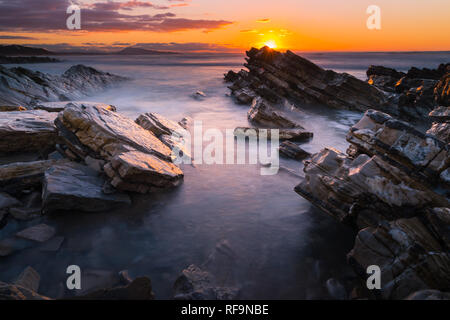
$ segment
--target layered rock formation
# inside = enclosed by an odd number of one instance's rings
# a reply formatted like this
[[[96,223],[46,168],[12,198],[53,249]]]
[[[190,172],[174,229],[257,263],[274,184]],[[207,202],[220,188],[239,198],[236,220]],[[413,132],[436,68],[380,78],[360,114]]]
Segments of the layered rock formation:
[[[305,179],[296,187],[295,191],[329,214],[359,231],[353,250],[348,255],[349,262],[363,279],[367,278],[366,268],[375,264],[381,268],[381,289],[378,293],[381,298],[390,299],[403,299],[420,290],[432,289],[448,291],[450,287],[450,204],[448,196],[449,185],[444,177],[450,165],[449,145],[435,136],[419,132],[412,126],[381,112],[369,110],[359,122],[350,129],[347,139],[352,145],[345,154],[332,148],[326,148],[305,162]],[[438,109],[431,114],[437,119],[446,119],[447,110]]]
[[[34,103],[41,102],[68,100],[78,100],[85,96],[127,79],[122,77],[108,73],[99,71],[93,68],[82,65],[73,66],[66,71],[60,76],[56,76],[26,69],[21,67],[13,68],[8,69],[0,65],[0,105],[19,105],[30,106]]]
[[[265,47],[258,50],[254,48],[247,52],[247,62],[245,66],[250,71],[242,70],[238,73],[231,71],[225,76],[225,80],[232,83],[230,87],[232,96],[240,103],[249,104],[257,97],[261,97],[272,103],[281,103],[286,99],[290,100],[299,107],[303,105],[322,105],[339,109],[364,111],[371,108],[380,109],[387,108],[388,99],[384,93],[363,81],[357,79],[349,74],[336,72],[324,69],[290,51],[283,53]]]

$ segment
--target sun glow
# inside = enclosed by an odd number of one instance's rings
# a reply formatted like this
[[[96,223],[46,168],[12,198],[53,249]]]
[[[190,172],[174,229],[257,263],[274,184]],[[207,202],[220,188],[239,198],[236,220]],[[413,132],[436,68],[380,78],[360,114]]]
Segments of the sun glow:
[[[269,40],[264,43],[265,45],[266,46],[272,49],[278,48],[277,47],[277,45],[275,41],[273,40]]]

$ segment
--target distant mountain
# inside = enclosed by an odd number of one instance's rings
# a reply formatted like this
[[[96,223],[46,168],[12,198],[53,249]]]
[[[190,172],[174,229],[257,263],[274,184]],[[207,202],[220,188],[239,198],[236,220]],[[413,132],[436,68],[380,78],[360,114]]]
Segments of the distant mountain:
[[[177,52],[162,51],[150,50],[145,49],[136,47],[128,47],[124,49],[116,53],[116,54],[123,55],[160,55],[173,54],[177,54]]]
[[[41,48],[25,47],[26,46],[16,45],[0,45],[0,55],[7,56],[29,56],[50,55],[54,55],[54,53],[45,49]]]

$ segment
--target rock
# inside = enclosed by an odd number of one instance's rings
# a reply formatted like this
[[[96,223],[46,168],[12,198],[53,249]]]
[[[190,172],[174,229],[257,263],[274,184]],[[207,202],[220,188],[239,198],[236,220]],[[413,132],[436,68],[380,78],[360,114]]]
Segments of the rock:
[[[88,167],[75,163],[68,163],[63,165],[55,165],[49,168],[45,173],[42,195],[44,212],[67,211],[76,211],[95,212],[108,210],[122,204],[132,204],[128,195],[122,193],[106,194],[103,191],[104,179],[97,174],[99,173]]]
[[[435,121],[441,123],[450,121],[450,106],[444,107],[445,106],[440,106],[430,112],[429,117],[433,119]]]
[[[52,300],[45,296],[39,294],[33,291],[18,285],[12,284],[8,284],[0,281],[0,300]]]
[[[366,73],[368,78],[369,77],[374,75],[377,76],[386,76],[394,78],[398,80],[404,76],[405,76],[405,73],[401,72],[399,72],[396,70],[392,68],[388,68],[383,66],[377,66],[371,65],[368,69]]]
[[[412,293],[409,297],[408,295],[407,300],[450,300],[450,293],[448,292],[442,292],[438,290],[422,290]]]
[[[139,277],[134,280],[126,286],[122,286],[105,289],[101,289],[81,296],[76,297],[75,299],[80,300],[154,300],[154,294],[152,290],[152,285],[150,279],[146,277]]]
[[[293,121],[282,115],[280,111],[276,111],[268,102],[260,98],[256,98],[253,102],[251,108],[248,113],[248,117],[249,121],[253,123],[271,128],[297,128],[304,129],[300,124]]]
[[[196,91],[196,93],[192,95],[193,98],[198,100],[202,100],[207,97],[205,93],[202,91]]]
[[[225,74],[224,79],[227,82],[232,82],[236,81],[239,77],[239,75],[235,72],[231,70],[229,71],[227,71],[229,72]]]
[[[30,151],[40,151],[54,148],[57,137],[54,121],[56,117],[56,114],[35,110],[37,111],[22,111],[1,113],[0,122],[0,152],[16,152],[25,150]]]
[[[420,69],[413,67],[409,69],[406,75],[408,78],[417,79],[429,79],[438,80],[447,73],[450,72],[450,63],[446,63],[448,64],[443,64],[439,65],[437,69],[430,69],[426,68]]]
[[[405,74],[394,69],[381,66],[375,66],[371,65],[366,73],[368,78],[368,83],[388,92],[394,92],[394,88],[397,83],[401,78],[405,76]]]
[[[158,137],[162,135],[181,135],[185,130],[181,125],[162,116],[156,113],[146,113],[141,115],[136,119],[136,123],[143,128],[152,132]]]
[[[76,290],[75,295],[78,297],[82,297],[103,289],[117,287],[120,283],[120,281],[118,273],[108,270],[101,270],[83,269],[81,277],[82,285],[81,290]]]
[[[424,134],[408,123],[397,120],[386,114],[372,110],[368,110],[360,121],[351,128],[347,136],[347,141],[355,145],[360,151],[369,155],[378,155],[405,172],[416,177],[420,180],[438,180],[440,174],[450,166],[450,150],[447,144],[433,136]]]
[[[121,283],[123,283],[125,285],[129,285],[133,280],[130,276],[128,270],[123,270],[119,272],[119,276]]]
[[[84,160],[88,155],[96,159],[105,160],[104,172],[109,176],[112,185],[120,190],[139,192],[145,193],[151,191],[155,187],[159,188],[176,186],[180,183],[183,177],[182,171],[170,162],[172,158],[172,151],[157,138],[152,131],[146,130],[131,120],[123,116],[109,110],[102,105],[72,104],[59,114],[56,123],[60,134],[71,151]],[[161,130],[168,127],[159,126]]]
[[[178,123],[183,129],[187,130],[189,125],[192,121],[193,120],[189,117],[184,117],[183,119],[178,122]]]
[[[71,66],[62,76],[56,76],[42,73],[37,71],[33,71],[20,67],[10,69],[0,66],[0,76],[3,80],[0,84],[0,104],[5,105],[29,105],[33,103],[66,100],[79,100],[83,97],[92,93],[126,80],[126,78],[99,71],[95,69],[81,65]]]
[[[446,106],[450,106],[450,72],[447,73],[447,74],[442,77],[436,85],[434,89],[434,97],[436,104]]]
[[[39,110],[43,110],[49,112],[58,112],[63,111],[65,107],[68,103],[67,101],[62,101],[64,102],[41,102],[35,105],[34,104],[34,109]]]
[[[304,142],[310,140],[313,136],[313,132],[308,132],[303,129],[277,129],[279,134],[279,140],[283,141],[284,140],[289,140],[293,141]],[[253,136],[258,137],[262,134],[269,139],[271,139],[271,134],[273,129],[251,128],[243,127],[239,127],[234,130],[234,136]]]
[[[430,112],[429,117],[434,121],[431,128],[426,132],[429,134],[434,136],[439,139],[448,144],[450,143],[450,107],[444,107],[442,106],[437,108]]]
[[[8,210],[10,214],[14,219],[19,220],[25,221],[30,220],[37,218],[41,216],[42,209],[39,207],[31,208],[23,207],[20,207],[16,208],[12,208]]]
[[[334,72],[330,70],[325,70],[309,61],[289,51],[281,53],[267,47],[259,49],[253,48],[247,52],[248,59],[245,65],[250,72],[242,71],[238,73],[228,73],[225,78],[233,83],[230,87],[233,96],[240,102],[249,104],[256,97],[261,97],[272,103],[278,103],[287,99],[300,104],[317,105],[324,105],[334,108],[340,109],[364,111],[371,108],[384,108],[388,100],[384,93],[363,81],[359,80],[348,74]]]
[[[235,300],[240,290],[234,288],[214,287],[212,275],[207,272],[194,265],[190,265],[187,269],[183,270],[181,274],[177,279],[174,285],[174,298],[177,300]]]
[[[67,163],[69,161],[64,159],[62,160],[49,160],[26,162],[19,162],[0,166],[0,190],[7,190],[12,193],[22,192],[26,188],[40,187],[46,170],[54,165]]]
[[[17,199],[6,193],[2,192],[0,192],[0,209],[10,208],[11,207],[20,206],[21,204],[21,202]]]
[[[280,144],[279,150],[280,154],[293,159],[298,160],[302,160],[311,156],[312,155],[308,152],[307,152],[301,148],[296,144],[289,141],[286,141]]]
[[[13,283],[16,285],[23,287],[32,291],[37,292],[39,288],[40,280],[40,276],[38,272],[31,267],[29,265],[19,276],[17,280]]]
[[[426,215],[426,219],[428,227],[432,234],[434,234],[436,238],[440,239],[449,249],[450,247],[450,208],[432,208],[427,211]]]
[[[54,228],[49,226],[45,224],[40,224],[25,229],[17,233],[16,232],[16,236],[26,239],[38,242],[44,242],[52,238],[56,232]]]
[[[448,250],[444,250],[436,239],[429,232],[417,217],[408,219],[400,219],[389,223],[385,222],[375,228],[371,227],[360,231],[356,239],[354,247],[347,257],[357,272],[365,271],[369,265],[378,265],[381,269],[381,288],[380,293],[383,299],[403,299],[417,291],[431,288],[441,290],[450,287],[450,257]]]
[[[21,106],[14,105],[12,106],[0,106],[0,112],[4,112],[21,111],[26,111],[27,109]]]

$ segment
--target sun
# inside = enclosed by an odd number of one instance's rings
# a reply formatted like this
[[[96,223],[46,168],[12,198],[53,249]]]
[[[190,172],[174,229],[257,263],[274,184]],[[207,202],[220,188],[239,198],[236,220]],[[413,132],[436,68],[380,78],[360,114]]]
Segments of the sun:
[[[277,45],[275,41],[273,40],[269,40],[265,42],[265,46],[269,47],[269,48],[273,49],[277,48]]]

